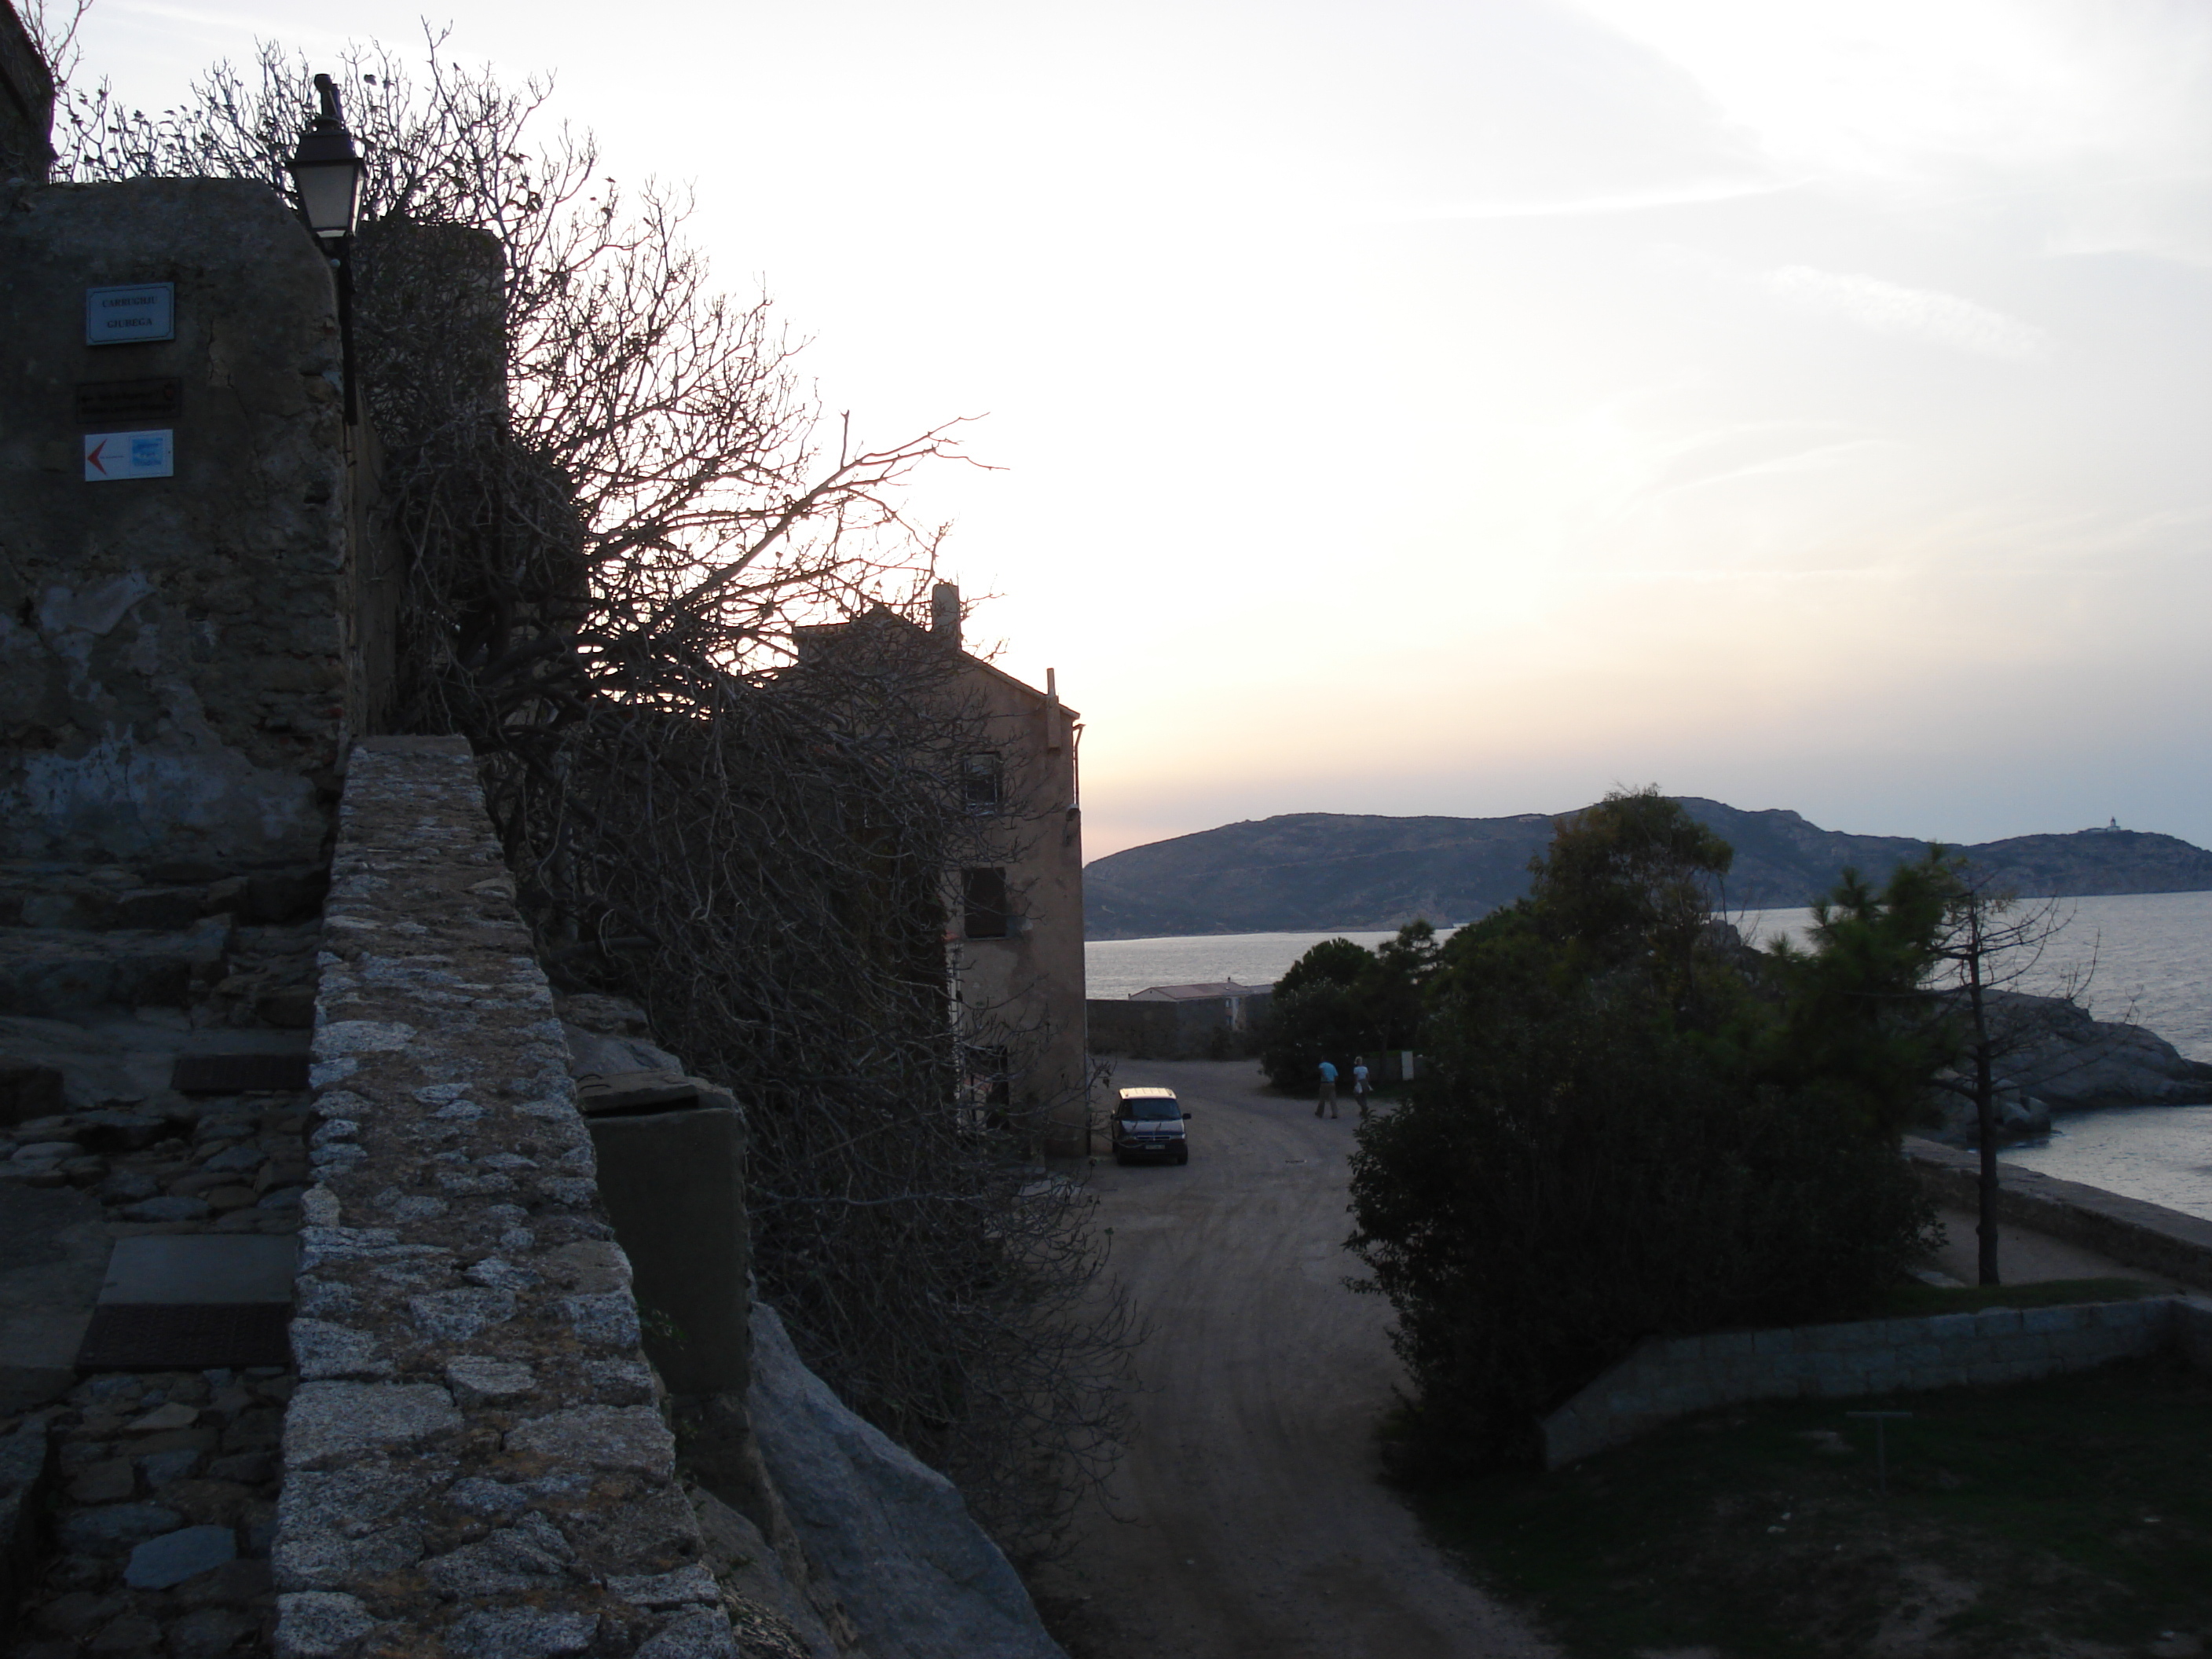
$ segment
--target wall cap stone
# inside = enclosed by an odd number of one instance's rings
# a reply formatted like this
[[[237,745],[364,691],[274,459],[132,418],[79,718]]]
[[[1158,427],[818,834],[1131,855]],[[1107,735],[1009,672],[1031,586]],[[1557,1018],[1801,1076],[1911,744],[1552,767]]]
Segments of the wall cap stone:
[[[1540,1425],[1546,1468],[1556,1468],[1635,1437],[1671,1419],[1716,1406],[1796,1397],[1841,1398],[1956,1386],[1986,1386],[2076,1370],[2172,1346],[2199,1366],[2212,1368],[2212,1298],[2166,1297],[2039,1309],[2004,1310],[1709,1335],[1702,1346],[1684,1339],[1649,1340],[1543,1419]],[[1729,1336],[1749,1338],[1743,1345],[1722,1343]]]
[[[598,1196],[590,1133],[578,1111],[549,985],[530,955],[502,866],[465,741],[365,739],[351,750],[325,918],[311,1075],[321,1126],[313,1132],[316,1184],[305,1194],[295,1348],[303,1380],[289,1402],[273,1561],[281,1601],[276,1650],[286,1659],[337,1659],[361,1650],[458,1656],[730,1654],[736,1651],[727,1611],[711,1585],[698,1519],[675,1476],[675,1447],[641,1350],[629,1268]]]

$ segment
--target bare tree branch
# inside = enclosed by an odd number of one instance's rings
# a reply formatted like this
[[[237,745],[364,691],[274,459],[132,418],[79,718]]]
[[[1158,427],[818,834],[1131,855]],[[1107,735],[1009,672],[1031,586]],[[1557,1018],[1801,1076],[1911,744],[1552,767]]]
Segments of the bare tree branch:
[[[1005,818],[977,820],[961,805],[961,757],[985,747],[981,714],[956,693],[951,653],[896,617],[924,605],[938,543],[904,518],[899,489],[925,463],[957,456],[954,422],[889,445],[859,441],[842,416],[830,438],[765,300],[728,301],[683,235],[686,197],[651,183],[630,193],[604,175],[591,136],[564,127],[532,143],[550,86],[455,65],[431,28],[419,68],[377,45],[349,50],[335,78],[370,167],[355,256],[363,404],[386,450],[381,511],[404,550],[392,726],[470,737],[541,957],[562,987],[632,995],[690,1065],[731,1086],[748,1112],[756,1269],[802,1352],[852,1405],[961,1482],[977,1513],[1018,1556],[1046,1552],[1121,1440],[1133,1328],[1104,1267],[1086,1189],[1044,1170],[1033,1115],[984,1111],[968,1094],[960,1045],[987,1046],[1018,1074],[1049,1035],[1020,1009],[951,1006],[945,884],[963,864],[1008,862],[1018,840],[1055,823],[1058,803],[1012,801]],[[267,46],[251,66],[210,70],[184,106],[147,117],[100,88],[71,97],[63,131],[68,179],[205,173],[288,185],[283,168],[310,102],[308,64]],[[857,617],[869,649],[808,655],[802,629]]]

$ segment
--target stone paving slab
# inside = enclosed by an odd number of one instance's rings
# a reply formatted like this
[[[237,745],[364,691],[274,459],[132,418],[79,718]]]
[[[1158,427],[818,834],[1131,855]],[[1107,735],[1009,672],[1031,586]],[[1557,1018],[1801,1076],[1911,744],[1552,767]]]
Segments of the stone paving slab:
[[[111,1246],[104,1230],[102,1207],[94,1197],[68,1188],[44,1188],[0,1182],[0,1370],[52,1370],[70,1368],[97,1297]]]
[[[288,1236],[223,1236],[202,1234],[131,1237],[116,1242],[97,1300],[103,1304],[290,1304],[299,1255],[297,1239]]]

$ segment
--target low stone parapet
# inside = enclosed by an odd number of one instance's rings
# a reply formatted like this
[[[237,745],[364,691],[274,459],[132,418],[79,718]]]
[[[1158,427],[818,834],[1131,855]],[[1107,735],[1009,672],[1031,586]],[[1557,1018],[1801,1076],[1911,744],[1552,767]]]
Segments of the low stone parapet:
[[[317,1116],[293,1343],[301,1381],[283,1421],[283,1478],[272,1558],[281,1603],[276,1651],[293,1659],[334,1659],[363,1651],[477,1655],[635,1654],[651,1659],[737,1651],[647,1364],[628,1263],[598,1195],[591,1137],[576,1109],[562,1028],[517,913],[466,744],[458,739],[376,739],[358,745],[350,762],[326,915],[312,1072]]]
[[[2108,1256],[2115,1261],[2203,1290],[2212,1291],[2212,1221],[2152,1203],[2002,1162],[1999,1163],[1998,1222],[2041,1233]],[[1979,1204],[1979,1155],[1918,1138],[1906,1138],[1904,1147],[1930,1196],[1942,1204],[1974,1212]]]
[[[2027,1381],[2177,1347],[2198,1365],[2212,1364],[2212,1299],[2150,1297],[2141,1300],[2028,1309],[1997,1309],[1931,1316],[1715,1334],[1649,1341],[1542,1421],[1545,1467],[1553,1468],[1638,1437],[1674,1419],[1722,1406],[1789,1398],[1844,1398],[1961,1386],[1992,1386]]]

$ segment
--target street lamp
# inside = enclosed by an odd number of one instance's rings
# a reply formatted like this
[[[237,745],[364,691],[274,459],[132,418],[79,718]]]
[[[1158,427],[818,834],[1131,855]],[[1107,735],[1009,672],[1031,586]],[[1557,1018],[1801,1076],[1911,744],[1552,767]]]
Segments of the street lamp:
[[[336,85],[329,76],[319,74],[313,79],[320,103],[319,112],[301,138],[288,166],[298,197],[301,213],[312,234],[328,249],[336,276],[342,352],[344,416],[349,425],[357,422],[351,318],[352,287],[349,255],[367,167],[343,121]]]

